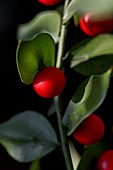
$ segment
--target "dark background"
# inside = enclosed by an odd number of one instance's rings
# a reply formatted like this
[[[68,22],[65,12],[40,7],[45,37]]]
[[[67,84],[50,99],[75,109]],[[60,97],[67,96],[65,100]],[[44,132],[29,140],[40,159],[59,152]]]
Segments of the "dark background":
[[[13,116],[22,111],[32,109],[30,110],[35,110],[44,114],[45,110],[47,110],[51,102],[51,100],[42,99],[33,92],[32,85],[27,86],[22,83],[18,74],[16,64],[16,50],[17,44],[16,33],[18,25],[29,21],[39,12],[48,9],[53,9],[58,6],[51,7],[47,7],[39,3],[35,0],[0,0],[0,123],[4,122]],[[98,113],[104,122],[106,127],[105,140],[111,140],[111,133],[110,128],[112,124],[112,95],[113,91],[112,86],[112,80],[107,97],[105,101],[100,109],[98,109]],[[0,145],[0,170],[5,170],[9,169],[14,170],[28,170],[29,163],[20,163],[16,161],[8,155],[4,148]],[[48,157],[44,157],[42,160],[42,169],[50,170],[54,168],[54,170],[59,168],[66,169],[63,161],[62,154],[57,150],[52,153],[50,153]],[[76,42],[80,41],[86,37],[79,28],[73,29],[73,22],[71,28],[67,37],[68,41],[66,48],[68,49],[74,41]],[[69,83],[72,81],[75,86],[76,82],[73,78],[73,73],[72,69],[67,71],[67,77],[71,72]],[[77,73],[77,86],[81,80],[79,75]],[[68,83],[67,89],[71,87]],[[68,96],[68,90],[66,95]]]

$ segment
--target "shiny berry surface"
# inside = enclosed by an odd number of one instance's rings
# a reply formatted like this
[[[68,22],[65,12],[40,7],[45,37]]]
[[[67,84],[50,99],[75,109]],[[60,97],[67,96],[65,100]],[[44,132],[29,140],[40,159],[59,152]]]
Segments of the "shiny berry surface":
[[[46,6],[52,6],[57,4],[60,3],[61,0],[39,0],[37,1]]]
[[[97,164],[97,170],[113,170],[113,150],[108,150],[104,152],[99,158]]]
[[[113,31],[113,18],[107,19],[107,17],[104,21],[104,19],[100,20],[96,20],[96,18],[94,21],[94,16],[95,18],[94,14],[86,14],[85,16],[80,18],[80,27],[83,32],[87,35],[91,37],[104,33],[109,33]]]
[[[103,136],[104,132],[104,125],[102,120],[95,114],[92,114],[89,116],[82,122],[81,123],[75,131],[74,130],[73,136],[79,143],[88,145],[89,144],[94,144],[98,142]]]
[[[40,72],[37,73],[33,81],[33,87],[36,92],[37,93],[41,96],[45,98],[52,98],[60,94],[63,90],[65,86],[65,76],[63,72],[59,68],[50,66],[48,67],[43,68]]]

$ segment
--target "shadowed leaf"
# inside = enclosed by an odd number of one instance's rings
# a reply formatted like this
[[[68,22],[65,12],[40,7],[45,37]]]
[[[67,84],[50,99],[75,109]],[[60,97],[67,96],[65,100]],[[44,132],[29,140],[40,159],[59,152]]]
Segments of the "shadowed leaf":
[[[59,13],[55,10],[45,10],[47,11],[43,11],[37,14],[32,20],[27,23],[21,24],[18,26],[17,33],[17,38],[19,39],[28,40],[35,36],[35,35],[39,33],[43,33],[45,32],[51,34],[51,35],[56,43],[57,42],[58,42],[59,37],[59,33],[61,24],[61,17]]]
[[[76,71],[83,75],[88,76],[94,75],[101,74],[108,70],[113,64],[113,35],[111,34],[101,34],[93,38],[88,38],[86,39],[74,46],[72,48],[66,55],[66,59],[68,57],[70,60],[70,67],[74,69]]]
[[[2,123],[0,126],[0,142],[5,148],[11,157],[20,162],[29,162],[35,160],[36,158],[40,158],[44,156],[55,149],[58,145],[57,137],[55,132],[53,128],[47,119],[42,115],[34,111],[32,111],[28,110],[20,113],[12,118],[6,122]]]
[[[97,163],[97,161],[100,155],[107,150],[111,149],[109,150],[113,149],[113,145],[108,143],[105,143],[101,142],[103,143],[98,143],[90,146],[86,149],[82,156],[78,166],[77,170],[94,170],[98,167],[96,167]]]

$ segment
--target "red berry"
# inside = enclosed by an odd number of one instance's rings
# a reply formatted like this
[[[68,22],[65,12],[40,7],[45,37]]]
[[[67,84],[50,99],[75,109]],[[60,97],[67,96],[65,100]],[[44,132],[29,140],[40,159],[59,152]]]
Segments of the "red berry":
[[[61,0],[37,0],[42,4],[48,6],[50,6],[58,4]]]
[[[92,37],[102,33],[108,33],[113,31],[113,18],[107,19],[107,17],[104,21],[103,19],[101,20],[97,20],[95,19],[94,21],[94,18],[98,17],[96,16],[98,15],[90,14],[86,14],[85,16],[80,18],[80,27],[83,32],[89,36]]]
[[[105,151],[104,153],[102,153],[97,162],[97,170],[113,170],[113,150],[109,150]]]
[[[37,73],[33,81],[33,85],[34,89],[36,92],[37,93],[41,96],[45,98],[52,98],[60,94],[63,90],[65,86],[65,78],[64,73],[60,69],[56,67],[49,66],[44,68],[39,72]]]
[[[89,144],[94,144],[98,142],[102,137],[104,133],[104,125],[101,119],[95,114],[92,114],[89,116],[82,122],[81,123],[75,131],[74,130],[73,136],[79,143],[88,145]]]

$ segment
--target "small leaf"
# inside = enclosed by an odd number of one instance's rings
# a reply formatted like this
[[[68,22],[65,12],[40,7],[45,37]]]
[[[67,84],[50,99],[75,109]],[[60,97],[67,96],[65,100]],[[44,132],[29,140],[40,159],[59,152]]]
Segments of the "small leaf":
[[[62,120],[64,127],[68,127],[68,130],[67,135],[71,135],[82,121],[89,115],[92,113],[101,105],[105,98],[109,87],[110,81],[111,69],[108,70],[108,71],[101,75],[93,75],[88,79],[90,80],[86,79],[80,86],[76,94],[76,91],[66,110]],[[79,93],[81,90],[80,96],[76,97]]]
[[[61,17],[59,13],[58,14],[57,10],[45,10],[47,11],[43,11],[39,13],[30,21],[28,23],[22,24],[19,25],[17,31],[17,38],[20,39],[26,40],[30,39],[36,35],[36,34],[46,32],[50,34],[53,38],[55,42],[58,42],[59,37],[59,33],[61,24]]]
[[[104,13],[102,14],[106,13],[107,16],[107,14],[112,15],[113,13],[113,0],[87,0],[83,1],[85,0],[71,0],[65,11],[64,15],[63,20],[64,23],[68,22],[72,16],[76,13],[80,15],[85,15],[83,14],[91,12],[98,13]]]
[[[107,55],[105,56],[113,55],[113,35],[111,34],[101,34],[97,36],[92,38],[88,38],[82,41],[76,45],[72,47],[72,48],[68,53],[66,56],[70,58],[70,67],[73,68],[77,66],[77,65],[87,61],[90,59],[100,57],[98,56]]]
[[[97,161],[100,155],[107,150],[112,149],[113,149],[113,145],[112,145],[108,143],[99,143],[92,145],[87,148],[83,154],[79,163],[77,170],[94,170],[96,169]]]
[[[41,33],[35,36],[30,40],[23,41],[19,41],[17,48],[16,55],[16,62],[19,74],[21,79],[23,83],[27,84],[31,84],[33,81],[34,77],[39,70],[43,65],[46,66],[54,66],[55,58],[55,44],[53,39],[50,34],[46,33]]]
[[[54,97],[50,106],[47,111],[47,115],[49,116],[53,115],[56,111],[55,106],[55,104]]]
[[[37,160],[34,160],[31,164],[29,168],[29,170],[41,170],[40,162],[39,159],[35,159]]]
[[[30,110],[23,112],[13,117],[9,120],[6,122],[5,122],[0,125],[0,142],[5,148],[11,157],[20,162],[29,162],[35,160],[36,158],[40,158],[44,156],[52,151],[57,147],[58,143],[56,134],[53,128],[47,119],[42,115],[34,111],[28,111]]]
[[[73,16],[74,23],[76,27],[80,25],[79,24],[80,16],[75,13]]]
[[[78,165],[80,161],[81,157],[73,144],[69,139],[68,144],[69,142],[69,147],[72,161],[74,169],[75,170],[77,170]]]

